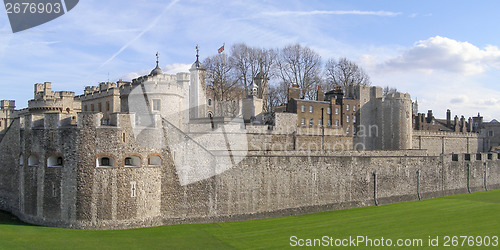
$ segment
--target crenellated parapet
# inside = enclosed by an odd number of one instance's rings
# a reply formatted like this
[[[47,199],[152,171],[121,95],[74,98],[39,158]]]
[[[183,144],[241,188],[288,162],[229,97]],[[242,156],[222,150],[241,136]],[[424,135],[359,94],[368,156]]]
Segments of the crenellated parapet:
[[[94,112],[81,112],[76,115],[62,113],[28,114],[20,117],[21,127],[29,130],[34,129],[40,130],[41,129],[49,129],[68,128],[72,127],[79,128],[93,128],[95,129],[103,127],[132,128],[139,128],[143,127],[154,128],[161,128],[161,116],[158,114],[151,114],[146,117],[143,115],[139,116],[134,113],[130,114],[122,113],[111,113],[109,123],[103,125],[103,114]]]
[[[29,129],[55,129],[63,127],[68,127],[76,125],[76,118],[73,114],[57,113],[33,114],[30,113],[22,117],[22,119],[20,119],[24,121],[24,128]]]
[[[436,137],[471,137],[475,138],[479,137],[479,134],[478,133],[470,132],[458,132],[438,131],[413,131],[413,136],[417,136]]]

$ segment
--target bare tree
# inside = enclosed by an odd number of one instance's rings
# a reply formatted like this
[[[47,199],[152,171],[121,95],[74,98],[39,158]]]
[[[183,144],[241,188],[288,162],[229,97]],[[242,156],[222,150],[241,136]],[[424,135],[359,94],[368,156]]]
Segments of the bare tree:
[[[385,99],[388,95],[393,94],[395,94],[397,92],[397,88],[394,88],[392,87],[387,86],[383,88],[383,98]]]
[[[354,86],[361,85],[371,85],[370,79],[363,69],[353,62],[342,56],[337,62],[334,58],[327,61],[325,68],[326,79],[327,83],[326,86],[328,89],[332,89],[337,86],[342,87],[345,91],[345,87],[352,85]]]
[[[317,86],[321,85],[321,79],[320,75],[321,71],[321,56],[308,47],[304,47],[299,44],[287,46],[279,51],[279,56],[277,62],[280,76],[285,83],[294,83],[299,85],[302,91],[302,97],[313,100]]]
[[[283,104],[287,103],[288,99],[287,93],[288,91],[288,84],[284,82],[279,82],[281,83],[275,84],[270,86],[269,91],[269,100],[270,112],[274,111],[274,108]]]
[[[203,63],[207,70],[207,81],[211,84],[210,88],[212,93],[215,100],[220,101],[225,101],[233,99],[236,95],[240,94],[240,89],[238,85],[240,79],[233,74],[233,73],[231,64],[227,63],[226,54],[216,54],[218,55],[211,56],[205,59]]]
[[[235,44],[231,47],[231,51],[229,61],[233,69],[235,74],[237,75],[240,80],[242,85],[248,94],[248,86],[250,86],[256,73],[254,70],[256,62],[255,62],[253,49],[249,47],[243,43],[238,43],[240,44]]]
[[[270,106],[269,101],[269,81],[273,74],[276,65],[277,55],[276,51],[272,49],[253,49],[254,54],[257,56],[258,72],[259,75],[257,76],[261,78],[261,87],[263,103],[263,113],[267,113],[270,111],[269,106]]]

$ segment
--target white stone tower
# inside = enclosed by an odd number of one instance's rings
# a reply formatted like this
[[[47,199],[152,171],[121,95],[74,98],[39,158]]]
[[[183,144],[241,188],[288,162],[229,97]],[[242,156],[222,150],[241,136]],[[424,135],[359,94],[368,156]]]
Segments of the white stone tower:
[[[206,117],[206,95],[205,91],[206,85],[206,68],[199,61],[199,50],[197,44],[196,49],[197,52],[196,57],[196,61],[192,65],[190,69],[190,74],[189,97],[189,117],[190,119]]]

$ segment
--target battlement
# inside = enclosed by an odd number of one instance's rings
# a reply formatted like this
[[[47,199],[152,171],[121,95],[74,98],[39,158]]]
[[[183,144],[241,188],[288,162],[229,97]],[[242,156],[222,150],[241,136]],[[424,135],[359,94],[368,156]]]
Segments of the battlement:
[[[110,118],[108,124],[103,124],[103,113],[89,112],[79,112],[76,116],[72,114],[58,113],[32,114],[28,114],[22,117],[21,116],[22,127],[29,129],[54,129],[66,127],[79,127],[77,128],[92,127],[97,128],[101,127],[134,128],[138,127],[159,128],[162,126],[161,122],[161,118],[159,114],[142,115],[121,113],[114,113],[110,114]]]
[[[98,87],[94,86],[86,86],[85,89],[84,94],[76,97],[78,99],[82,101],[94,99],[108,96],[113,95],[119,95],[119,89],[115,87],[110,88],[100,89]]]
[[[70,114],[58,113],[47,113],[43,114],[27,114],[20,120],[24,120],[24,129],[54,129],[62,127],[66,127],[71,126],[76,124],[76,117]]]
[[[133,85],[148,81],[161,81],[176,82],[179,80],[189,80],[189,74],[187,73],[179,73],[175,75],[170,74],[166,74],[150,75],[142,76],[138,78],[132,80]],[[178,78],[180,77],[181,79]]]
[[[392,93],[388,94],[385,98],[386,100],[401,99],[407,100],[411,101],[410,94],[408,93],[395,92],[397,93]]]
[[[457,132],[437,131],[429,131],[417,130],[413,130],[413,137],[417,136],[436,137],[477,137],[480,135],[479,134],[471,132]]]
[[[143,83],[148,82],[148,84],[144,84],[145,89],[147,93],[153,93],[172,94],[177,95],[183,97],[185,96],[184,91],[188,85],[189,81],[189,75],[184,73],[180,73],[176,75],[166,75],[146,76],[136,79],[131,83],[121,85],[119,89],[121,95],[127,95],[131,93],[133,89]],[[180,80],[177,76],[181,76]]]
[[[14,110],[15,108],[15,100],[1,100],[0,103],[0,109],[3,110]]]
[[[83,95],[80,96],[94,95],[102,93],[109,93],[110,90],[113,91],[117,89],[117,86],[121,86],[130,83],[121,81],[117,83],[107,82],[103,82],[98,85],[100,86],[85,86],[84,93]]]

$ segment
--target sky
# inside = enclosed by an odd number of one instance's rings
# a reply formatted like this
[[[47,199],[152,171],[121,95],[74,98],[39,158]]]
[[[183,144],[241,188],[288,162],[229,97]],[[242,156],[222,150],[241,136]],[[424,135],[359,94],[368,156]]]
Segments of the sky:
[[[498,30],[500,1],[431,0],[378,0],[340,1],[292,0],[223,1],[161,0],[82,0],[76,7],[61,17],[36,27],[13,34],[5,10],[0,7],[0,99],[16,100],[16,108],[26,108],[28,100],[33,98],[33,83],[51,82],[54,91],[72,91],[82,95],[84,87],[106,81],[128,80],[149,73],[156,65],[156,52],[160,53],[160,66],[168,73],[186,72],[196,58],[195,46],[199,44],[201,59],[216,54],[218,48],[225,43],[227,49],[233,44],[242,42],[255,47],[278,48],[297,43],[310,47],[320,54],[324,61],[333,58],[346,57],[363,67],[370,77],[373,85],[395,87],[400,91],[410,93],[413,100],[418,100],[419,112],[425,113],[431,108],[436,118],[445,118],[446,109],[450,109],[453,115],[476,116],[479,111],[486,121],[500,118],[500,34]]]

